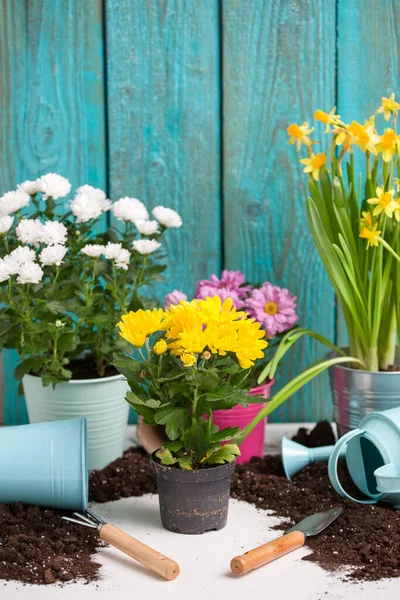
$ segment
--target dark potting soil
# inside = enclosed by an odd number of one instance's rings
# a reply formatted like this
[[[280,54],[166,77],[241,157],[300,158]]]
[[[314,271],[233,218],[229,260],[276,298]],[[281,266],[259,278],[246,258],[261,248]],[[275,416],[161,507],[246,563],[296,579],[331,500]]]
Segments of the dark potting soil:
[[[61,519],[62,513],[37,507],[15,503],[10,505],[0,504],[0,580],[14,580],[32,584],[48,584],[58,582],[66,582],[82,579],[88,582],[97,579],[100,565],[93,561],[92,557],[100,543],[96,530],[70,523]]]
[[[95,362],[90,361],[86,360],[78,360],[80,359],[71,361],[66,368],[72,371],[72,380],[84,379],[97,379],[100,377]],[[112,365],[107,365],[105,369],[105,374],[101,377],[108,377],[113,376],[118,374],[117,369]]]

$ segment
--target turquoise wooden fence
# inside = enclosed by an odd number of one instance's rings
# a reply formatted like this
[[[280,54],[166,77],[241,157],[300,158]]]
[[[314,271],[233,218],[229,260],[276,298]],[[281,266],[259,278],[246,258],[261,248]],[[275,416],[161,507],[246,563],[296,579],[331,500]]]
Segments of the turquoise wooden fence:
[[[302,180],[295,150],[287,145],[286,126],[293,121],[310,120],[315,108],[331,109],[335,104],[344,118],[368,116],[378,104],[382,94],[399,90],[399,39],[400,5],[386,0],[205,0],[10,0],[0,3],[0,194],[22,181],[52,170],[67,176],[75,186],[86,182],[106,189],[112,199],[131,194],[151,205],[162,203],[181,212],[185,226],[170,238],[168,281],[158,295],[177,286],[192,294],[196,281],[224,267],[243,270],[250,281],[270,280],[297,293],[301,323],[341,343],[345,340],[342,321],[336,310],[334,295],[307,230],[303,204]],[[281,408],[272,418],[283,421],[331,418],[332,406],[327,377],[319,378]],[[23,422],[27,415],[13,378],[14,352],[4,354],[4,415],[7,423]],[[301,343],[282,369],[280,384],[321,356],[324,350],[309,340]]]

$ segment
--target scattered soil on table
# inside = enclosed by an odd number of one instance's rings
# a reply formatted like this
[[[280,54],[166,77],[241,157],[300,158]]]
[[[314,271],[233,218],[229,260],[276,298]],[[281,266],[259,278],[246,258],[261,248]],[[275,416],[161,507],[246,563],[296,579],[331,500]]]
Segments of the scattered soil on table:
[[[83,579],[87,582],[97,579],[100,565],[93,561],[92,557],[100,543],[98,536],[95,530],[69,523],[61,519],[62,513],[37,507],[27,506],[19,502],[9,505],[0,504],[0,579],[7,580],[17,580],[24,583],[43,584],[72,581]]]
[[[106,502],[116,500],[123,497],[140,496],[150,493],[157,493],[156,479],[151,469],[148,454],[142,449],[128,449],[122,457],[116,460],[108,466],[103,471],[95,471],[90,474],[89,481],[89,497],[91,501],[100,502]]]
[[[328,571],[345,571],[344,579],[366,581],[400,576],[400,512],[389,505],[361,505],[338,496],[330,485],[325,462],[311,464],[290,481],[285,478],[279,456],[269,455],[262,459],[253,459],[249,463],[238,466],[233,476],[231,491],[232,497],[251,503],[261,509],[270,509],[278,516],[287,518],[287,529],[308,515],[338,506],[344,506],[344,513],[321,534],[307,539],[307,545],[313,552],[302,560],[315,562]],[[96,531],[60,520],[62,513],[16,504],[10,506],[0,505],[0,579],[12,579],[30,583],[49,583],[71,581],[81,578],[90,581],[98,578],[98,567],[92,556],[99,544]],[[156,492],[156,484],[148,456],[140,449],[131,449],[105,469],[91,474],[89,485],[90,501],[104,502]],[[311,432],[299,431],[295,439],[307,445],[328,445],[334,441],[333,432],[328,424],[320,424]],[[339,469],[344,488],[355,491],[343,461]]]

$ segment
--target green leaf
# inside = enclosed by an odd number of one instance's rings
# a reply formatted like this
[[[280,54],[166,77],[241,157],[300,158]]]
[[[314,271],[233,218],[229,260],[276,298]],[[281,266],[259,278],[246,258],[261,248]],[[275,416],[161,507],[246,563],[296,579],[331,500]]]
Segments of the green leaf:
[[[168,466],[171,465],[175,464],[179,460],[176,458],[174,458],[170,451],[165,446],[156,452],[156,457],[160,459],[161,463]]]
[[[31,372],[36,372],[40,367],[42,362],[40,358],[32,356],[25,359],[19,363],[15,370],[14,375],[17,379],[22,379],[24,375],[25,375]]]
[[[181,469],[187,470],[191,470],[192,468],[192,460],[190,456],[188,455],[186,456],[179,456],[178,459],[179,465]]]
[[[190,426],[191,418],[188,408],[171,407],[169,406],[160,410],[154,415],[154,419],[157,424],[165,425],[168,438],[173,441],[177,439],[186,428]]]
[[[58,340],[58,349],[59,349],[65,352],[69,352],[75,349],[78,343],[78,339],[75,333],[73,332],[69,332],[71,333],[66,333],[61,335]]]
[[[165,444],[164,443],[164,448],[168,449],[171,452],[176,452],[182,449],[183,448],[183,444],[182,441],[176,441],[172,442],[169,442]]]
[[[55,300],[53,300],[47,303],[47,307],[48,311],[55,315],[66,312],[66,307],[62,302]]]
[[[240,431],[240,427],[228,427],[223,429],[222,429],[211,435],[211,442],[213,443],[225,441],[229,440],[235,437],[238,432]]]
[[[240,456],[241,453],[237,444],[226,444],[211,454],[204,462],[208,464],[220,464],[229,463],[234,461],[236,456]]]
[[[122,375],[123,375],[129,380],[136,380],[140,378],[140,374],[144,367],[143,363],[138,361],[131,357],[114,355],[112,363]]]

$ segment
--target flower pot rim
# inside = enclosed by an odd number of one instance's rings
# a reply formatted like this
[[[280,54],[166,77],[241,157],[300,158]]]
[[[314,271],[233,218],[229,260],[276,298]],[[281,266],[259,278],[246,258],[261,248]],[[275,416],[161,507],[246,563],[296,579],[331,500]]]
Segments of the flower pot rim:
[[[354,373],[356,372],[362,374],[368,375],[385,376],[400,376],[400,370],[396,371],[370,371],[368,370],[349,367],[342,364],[331,365],[330,369],[335,368],[340,369]],[[327,354],[328,358],[331,358],[339,356],[337,352],[332,351]],[[349,347],[342,347],[340,348],[346,352],[349,352]]]
[[[57,385],[65,384],[68,385],[81,384],[79,385],[88,384],[95,384],[104,382],[108,382],[127,378],[121,374],[116,374],[116,375],[105,377],[101,377],[89,379],[72,379],[68,381],[60,381]],[[22,377],[27,378],[41,379],[41,377],[35,375],[27,374]]]
[[[196,469],[188,470],[163,464],[154,459],[155,455],[158,450],[155,450],[150,456],[151,463],[157,468],[156,474],[162,476],[161,472],[166,475],[176,475],[181,480],[181,476],[186,479],[197,479],[198,484],[203,479],[208,480],[212,473],[213,479],[214,480],[220,479],[214,475],[222,475],[223,471],[227,472],[226,476],[231,476],[236,467],[236,460],[231,462],[208,467],[207,469]],[[220,478],[223,479],[224,475]]]

